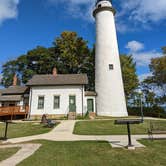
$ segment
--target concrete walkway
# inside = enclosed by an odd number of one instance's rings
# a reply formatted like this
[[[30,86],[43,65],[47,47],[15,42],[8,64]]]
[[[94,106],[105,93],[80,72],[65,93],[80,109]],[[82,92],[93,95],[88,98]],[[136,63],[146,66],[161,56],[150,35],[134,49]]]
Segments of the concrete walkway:
[[[38,150],[41,145],[39,144],[17,144],[13,145],[6,145],[0,146],[0,149],[5,148],[9,148],[20,147],[21,149],[15,154],[9,158],[1,162],[0,161],[0,166],[15,166],[25,159],[32,155],[32,153],[33,155],[35,151]]]
[[[90,136],[86,135],[74,135],[73,132],[74,126],[76,121],[70,120],[66,121],[61,121],[61,123],[50,132],[45,134],[38,135],[26,137],[16,138],[5,141],[2,143],[17,143],[26,142],[34,140],[42,140],[61,141],[80,141],[93,140],[98,141],[103,140],[108,141],[111,145],[113,147],[125,147],[128,143],[128,139],[127,135],[112,135],[104,136],[94,135]],[[132,135],[132,142],[135,147],[144,147],[144,145],[140,144],[137,140],[144,138],[148,138],[148,135]],[[154,138],[166,138],[166,134],[164,135],[154,135]]]

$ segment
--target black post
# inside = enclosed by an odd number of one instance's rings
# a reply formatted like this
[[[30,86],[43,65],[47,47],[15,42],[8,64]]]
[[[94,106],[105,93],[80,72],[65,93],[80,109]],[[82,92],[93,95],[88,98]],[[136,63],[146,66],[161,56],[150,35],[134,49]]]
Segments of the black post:
[[[131,138],[130,125],[131,124],[127,123],[128,136],[128,146],[131,147],[132,145]]]
[[[8,121],[4,122],[6,123],[5,131],[4,140],[7,140],[7,135],[8,125]]]

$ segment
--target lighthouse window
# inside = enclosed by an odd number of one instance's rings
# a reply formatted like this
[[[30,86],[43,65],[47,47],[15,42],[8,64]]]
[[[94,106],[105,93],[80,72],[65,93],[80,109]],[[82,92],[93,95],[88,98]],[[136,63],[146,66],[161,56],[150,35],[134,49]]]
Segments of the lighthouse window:
[[[114,68],[113,64],[109,64],[109,70],[113,70]]]
[[[98,8],[102,7],[101,3],[100,5],[99,3]]]

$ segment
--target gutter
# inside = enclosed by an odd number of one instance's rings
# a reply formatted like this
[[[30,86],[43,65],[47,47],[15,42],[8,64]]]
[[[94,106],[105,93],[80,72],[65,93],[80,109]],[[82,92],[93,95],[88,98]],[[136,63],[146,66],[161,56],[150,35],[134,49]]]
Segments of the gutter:
[[[84,103],[84,99],[83,98],[84,96],[83,95],[84,89],[84,85],[82,85],[82,118],[84,116],[83,111]]]
[[[29,111],[27,119],[30,119],[31,111],[32,99],[32,88],[30,88],[30,98],[29,107]]]

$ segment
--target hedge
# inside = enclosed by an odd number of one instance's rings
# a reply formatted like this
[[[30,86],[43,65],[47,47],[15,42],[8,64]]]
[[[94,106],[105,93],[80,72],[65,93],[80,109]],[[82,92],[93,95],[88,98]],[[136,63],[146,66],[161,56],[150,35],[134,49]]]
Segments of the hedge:
[[[156,106],[152,107],[143,107],[143,113],[145,117],[153,117],[162,118],[166,118],[166,113],[164,109],[160,107]],[[128,111],[129,115],[134,116],[141,116],[141,109],[137,107],[128,107]]]

